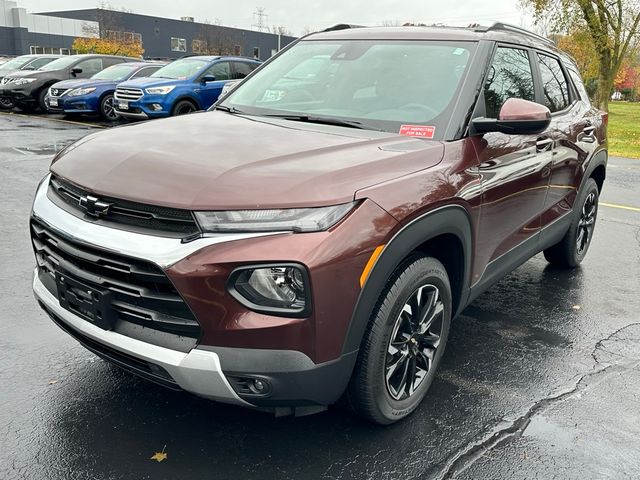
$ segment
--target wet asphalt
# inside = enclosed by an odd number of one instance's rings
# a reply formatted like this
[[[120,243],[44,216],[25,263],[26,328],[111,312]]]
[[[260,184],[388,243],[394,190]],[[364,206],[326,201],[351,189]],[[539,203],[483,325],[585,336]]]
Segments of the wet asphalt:
[[[601,202],[597,230],[587,258],[580,269],[568,272],[549,267],[540,254],[512,273],[467,308],[453,325],[443,364],[426,400],[408,420],[389,427],[378,427],[359,420],[340,408],[310,417],[277,419],[265,414],[218,404],[150,384],[101,361],[60,330],[39,310],[32,296],[30,283],[34,261],[28,234],[28,216],[35,185],[45,173],[55,150],[95,130],[87,126],[34,117],[0,114],[0,262],[0,468],[0,479],[411,479],[450,478],[473,479],[543,479],[640,478],[640,212],[614,206],[640,207],[640,160],[612,158]],[[160,464],[149,457],[163,449],[168,458]]]

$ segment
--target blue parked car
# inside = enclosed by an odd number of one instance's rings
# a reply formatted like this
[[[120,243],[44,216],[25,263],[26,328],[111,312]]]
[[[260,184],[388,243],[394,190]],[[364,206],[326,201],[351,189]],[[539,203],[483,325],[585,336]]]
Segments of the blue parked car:
[[[66,114],[99,114],[108,121],[115,121],[119,117],[114,109],[114,94],[116,87],[120,82],[131,79],[149,76],[165,65],[165,63],[131,62],[117,64],[100,71],[88,79],[74,79],[57,82],[50,87],[45,98],[45,104],[50,112],[62,112]]]
[[[184,114],[209,108],[219,97],[224,86],[229,80],[242,79],[260,65],[261,61],[239,57],[198,56],[180,58],[160,69],[148,78],[129,80],[118,85],[115,95],[115,107],[117,114],[124,117],[142,119],[164,117]]]

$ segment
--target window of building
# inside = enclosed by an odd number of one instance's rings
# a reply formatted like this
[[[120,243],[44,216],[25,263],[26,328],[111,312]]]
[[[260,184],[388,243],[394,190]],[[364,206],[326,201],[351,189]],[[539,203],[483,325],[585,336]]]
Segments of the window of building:
[[[484,89],[486,112],[487,118],[498,118],[500,110],[505,101],[510,98],[519,98],[535,102],[534,80],[528,53],[526,50],[514,48],[499,47],[496,52]]]
[[[258,47],[254,47],[253,50],[253,57],[257,59],[261,58],[260,57],[260,48]]]
[[[128,43],[133,43],[142,44],[142,34],[135,32],[117,31],[111,30],[105,30],[105,38],[110,40]]]
[[[57,54],[66,55],[75,54],[68,48],[50,47],[34,46],[30,46],[30,54],[52,54],[59,55]]]
[[[208,53],[207,43],[206,41],[194,39],[192,43],[191,49],[193,53],[198,53],[203,54]]]
[[[559,111],[564,109],[570,104],[568,84],[558,60],[552,57],[542,54],[538,54],[545,105],[553,112]]]
[[[171,50],[173,51],[182,52],[186,52],[186,39],[183,38],[171,37]]]

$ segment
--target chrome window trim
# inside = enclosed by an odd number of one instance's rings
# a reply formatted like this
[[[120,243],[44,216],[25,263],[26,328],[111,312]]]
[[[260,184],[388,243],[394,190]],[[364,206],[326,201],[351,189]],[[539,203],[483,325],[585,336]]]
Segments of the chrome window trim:
[[[32,215],[59,235],[79,243],[99,248],[119,254],[149,261],[164,269],[202,249],[216,244],[258,237],[283,234],[288,232],[223,233],[195,239],[186,243],[179,239],[155,236],[111,228],[86,221],[67,212],[56,205],[48,198],[47,193],[51,174],[48,174],[39,185],[35,195],[32,211]]]

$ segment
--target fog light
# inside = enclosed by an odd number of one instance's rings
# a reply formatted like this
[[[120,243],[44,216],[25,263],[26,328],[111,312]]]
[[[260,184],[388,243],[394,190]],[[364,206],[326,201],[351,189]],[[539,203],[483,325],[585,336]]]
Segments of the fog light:
[[[285,316],[308,316],[310,307],[310,295],[306,269],[300,265],[285,265],[270,265],[251,267],[243,267],[234,271],[230,277],[229,290],[232,295],[245,306],[256,311]]]
[[[159,111],[162,110],[162,105],[155,103],[153,104],[151,104],[151,108],[155,111]]]
[[[264,392],[266,388],[266,386],[262,380],[258,379],[254,379],[250,385],[250,389],[255,393],[259,394]]]

